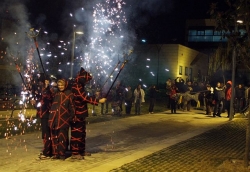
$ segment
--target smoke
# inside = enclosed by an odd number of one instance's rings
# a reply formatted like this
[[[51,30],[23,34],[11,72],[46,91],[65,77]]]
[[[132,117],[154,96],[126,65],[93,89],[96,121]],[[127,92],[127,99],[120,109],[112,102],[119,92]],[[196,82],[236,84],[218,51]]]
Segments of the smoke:
[[[3,24],[2,32],[2,36],[5,42],[7,42],[9,51],[13,53],[22,53],[25,51],[24,47],[25,43],[27,40],[27,35],[25,34],[30,28],[30,24],[28,21],[27,11],[25,6],[17,1],[10,1],[6,0],[3,6],[1,6],[6,8],[0,10],[5,10],[5,16],[8,20],[3,20],[2,24]]]
[[[18,65],[26,63],[25,62],[25,58],[27,54],[27,42],[31,41],[27,38],[27,36],[26,32],[30,29],[30,24],[28,21],[27,10],[24,4],[21,4],[26,2],[25,0],[21,3],[17,0],[6,0],[1,2],[0,12],[1,10],[2,12],[2,24],[1,33],[2,39],[6,46],[1,48],[6,48],[6,53],[7,53],[3,59],[1,60],[7,65],[13,65],[16,60],[18,61]],[[5,82],[14,84],[15,85],[20,85],[20,77],[16,71],[15,72],[11,72],[6,79]]]
[[[64,54],[70,55],[71,49],[71,44],[67,44],[67,42],[72,42],[73,28],[74,24],[76,30],[80,25],[83,29],[85,35],[76,35],[75,41],[77,49],[75,49],[75,57],[78,64],[74,64],[74,68],[82,66],[94,73],[96,80],[104,80],[101,78],[106,78],[118,61],[123,61],[126,56],[130,53],[137,41],[136,29],[148,24],[150,18],[172,10],[173,6],[172,0],[148,0],[144,1],[126,0],[94,0],[90,1],[76,0],[70,0],[58,1],[56,0],[51,2],[53,5],[60,4],[64,10],[57,14],[60,18],[61,26],[55,26],[50,16],[47,16],[46,11],[40,13],[35,19],[35,24],[42,27],[43,32],[46,28],[44,26],[50,26],[62,28],[65,41],[63,47],[59,50],[53,50],[58,51],[57,54]],[[18,54],[22,57],[26,57],[28,46],[33,40],[28,38],[26,33],[32,27],[29,21],[29,17],[33,14],[28,13],[24,4],[29,1],[28,0],[21,3],[17,0],[5,0],[2,6],[1,6],[3,10],[8,9],[8,15],[14,21],[15,25],[3,32],[4,39],[8,44],[8,51],[15,55]],[[40,39],[38,39],[39,46],[45,44],[46,48],[41,47],[44,61],[50,58],[51,63],[49,64],[57,65],[53,59],[54,55],[49,49],[49,44],[44,42]],[[58,33],[49,33],[43,37],[48,41],[58,39]],[[42,1],[37,8],[44,4],[43,10],[53,10],[53,7],[45,5],[47,1]],[[136,56],[132,54],[130,58],[131,63]],[[69,60],[62,60],[59,64],[66,63]],[[66,72],[69,67],[66,64],[66,69],[61,70]],[[4,26],[8,28],[8,23]],[[66,57],[62,55],[62,59]],[[62,66],[57,68],[62,68]]]
[[[94,0],[88,1],[81,2],[77,1],[70,5],[71,1],[67,1],[66,9],[64,14],[72,13],[72,17],[70,22],[65,22],[68,26],[65,25],[66,30],[72,30],[72,25],[82,26],[84,31],[84,36],[76,35],[76,43],[81,47],[74,52],[78,55],[77,59],[82,58],[83,60],[81,64],[85,69],[91,72],[96,80],[93,82],[100,82],[106,79],[118,61],[124,61],[127,56],[131,51],[137,42],[137,36],[136,29],[140,28],[148,24],[150,18],[154,17],[163,13],[171,12],[173,8],[173,4],[172,0],[148,0],[144,1],[126,0]],[[130,54],[129,59],[131,64],[136,57],[136,56]],[[77,41],[78,37],[83,42]]]

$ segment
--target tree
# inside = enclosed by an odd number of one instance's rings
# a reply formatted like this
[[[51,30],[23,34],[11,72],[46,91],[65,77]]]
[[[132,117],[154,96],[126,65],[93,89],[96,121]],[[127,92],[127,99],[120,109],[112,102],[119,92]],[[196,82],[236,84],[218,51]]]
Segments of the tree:
[[[219,8],[225,7],[223,11],[218,11],[218,6],[222,4],[212,3],[210,7],[210,13],[211,17],[215,19],[217,25],[216,30],[223,31],[222,38],[227,38],[230,52],[233,52],[233,56],[232,60],[233,68],[234,73],[236,60],[238,61],[240,65],[245,65],[243,66],[250,70],[250,42],[249,37],[250,33],[249,29],[250,21],[250,0],[225,0],[226,5]],[[244,162],[244,166],[248,168],[249,158],[249,153],[250,147],[249,149],[250,139],[250,114],[248,114],[248,122],[246,134],[246,142]],[[234,79],[234,75],[232,75],[232,79]],[[234,93],[231,97],[233,98]]]
[[[212,76],[216,75],[217,72],[220,72],[222,75],[224,83],[225,83],[225,72],[231,69],[231,65],[232,65],[230,58],[229,59],[230,55],[228,50],[228,46],[223,45],[221,44],[210,57],[209,60],[208,76]]]

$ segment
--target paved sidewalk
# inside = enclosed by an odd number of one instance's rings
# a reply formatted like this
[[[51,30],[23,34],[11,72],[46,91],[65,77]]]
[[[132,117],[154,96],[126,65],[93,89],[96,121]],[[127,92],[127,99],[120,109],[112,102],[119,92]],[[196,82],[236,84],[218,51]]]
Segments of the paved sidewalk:
[[[244,151],[244,140],[246,119],[235,119],[230,123],[226,117],[218,118],[203,115],[204,111],[195,110],[191,112],[181,112],[178,114],[171,114],[167,112],[134,116],[99,123],[87,124],[87,151],[92,153],[92,156],[85,157],[84,161],[73,161],[69,158],[64,161],[56,160],[37,160],[37,155],[42,148],[42,141],[40,137],[40,132],[11,137],[10,139],[0,139],[0,171],[23,172],[29,171],[64,172],[87,171],[92,172],[121,171],[192,171],[204,171],[210,167],[214,169],[218,168],[227,158],[236,159],[241,158]],[[205,163],[208,167],[204,168]]]

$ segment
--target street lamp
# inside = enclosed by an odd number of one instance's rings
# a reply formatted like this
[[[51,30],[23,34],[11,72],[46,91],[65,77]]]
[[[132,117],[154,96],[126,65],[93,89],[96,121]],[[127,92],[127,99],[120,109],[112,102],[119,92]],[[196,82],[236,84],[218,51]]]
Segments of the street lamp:
[[[71,64],[70,77],[72,80],[73,76],[73,72],[74,58],[74,54],[75,44],[75,40],[76,34],[81,34],[79,35],[84,34],[82,31],[75,31],[74,27],[73,29],[73,37],[72,44],[71,59]]]
[[[156,45],[157,49],[158,56],[157,67],[157,79],[156,84],[157,82],[157,88],[159,85],[159,63],[160,65],[159,61],[161,48],[162,48],[163,44],[159,45],[158,44]]]
[[[232,83],[231,87],[232,89],[231,93],[230,108],[229,120],[231,121],[234,117],[235,110],[234,108],[234,104],[235,88],[235,78],[236,62],[236,54],[237,48],[235,44],[234,45],[233,49],[232,62]],[[244,22],[241,20],[236,20],[235,18],[235,28],[234,30],[235,34],[239,34],[237,33],[238,31],[238,23],[242,24]]]

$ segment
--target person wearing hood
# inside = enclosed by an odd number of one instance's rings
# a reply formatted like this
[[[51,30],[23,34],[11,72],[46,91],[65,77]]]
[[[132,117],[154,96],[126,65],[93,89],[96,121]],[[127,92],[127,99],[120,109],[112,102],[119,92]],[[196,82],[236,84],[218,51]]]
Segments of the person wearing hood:
[[[230,103],[232,96],[231,98],[232,90],[232,83],[233,82],[229,81],[226,83],[225,96],[225,107],[227,111],[228,115],[227,116],[228,119],[230,115]]]
[[[65,154],[67,149],[68,143],[68,132],[70,124],[69,125],[70,119],[74,116],[75,112],[73,101],[73,94],[71,90],[67,89],[67,81],[64,79],[60,79],[57,81],[57,85],[58,89],[54,96],[54,97],[50,111],[48,123],[51,131],[52,149],[52,159],[58,159],[65,160]]]
[[[103,98],[99,100],[95,97],[100,97],[99,92],[96,93],[95,96],[88,96],[88,94],[85,90],[85,84],[89,82],[92,78],[92,76],[86,71],[82,68],[81,68],[77,75],[72,87],[72,91],[74,99],[73,99],[75,107],[75,113],[71,123],[71,133],[70,148],[72,152],[72,154],[71,158],[74,159],[79,160],[83,160],[85,155],[89,155],[91,154],[85,152],[86,127],[86,117],[88,117],[88,109],[87,104],[89,103],[94,105],[98,105],[98,103],[105,103],[106,99],[107,98]]]
[[[40,161],[41,160],[46,160],[51,158],[52,152],[51,132],[49,127],[48,125],[48,121],[51,107],[53,98],[53,92],[49,84],[50,84],[50,81],[47,75],[45,77],[43,73],[39,78],[37,87],[36,85],[32,87],[36,89],[32,91],[34,96],[32,100],[31,99],[31,104],[33,104],[37,110],[37,117],[40,118],[41,122],[41,130],[43,142],[43,149],[39,156]]]

